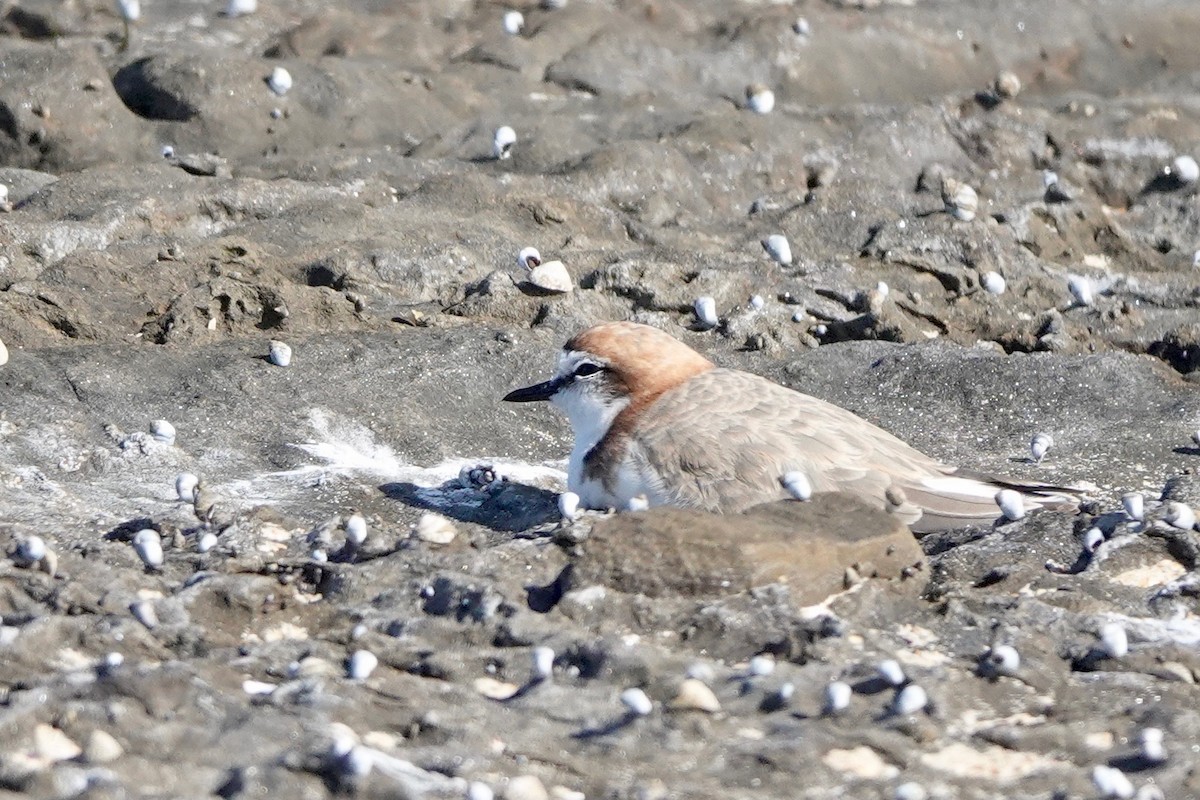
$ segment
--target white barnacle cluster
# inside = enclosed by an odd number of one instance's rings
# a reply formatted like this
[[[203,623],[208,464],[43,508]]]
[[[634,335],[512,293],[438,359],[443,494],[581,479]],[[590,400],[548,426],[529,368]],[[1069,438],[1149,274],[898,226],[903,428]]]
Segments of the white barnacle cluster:
[[[975,219],[978,211],[978,196],[974,188],[963,182],[948,177],[943,179],[941,189],[941,196],[947,212],[957,220],[966,222]]]
[[[498,128],[494,131],[493,138],[493,157],[498,160],[505,160],[511,157],[513,148],[517,141],[517,135],[512,127],[506,125]]]
[[[745,94],[746,107],[757,114],[769,114],[775,107],[775,96],[773,90],[761,83],[753,83],[746,87]]]
[[[517,259],[519,265],[527,271],[527,279],[530,284],[543,291],[556,294],[564,294],[572,292],[574,288],[570,274],[562,261],[556,260],[543,262],[539,251],[533,247],[525,247],[519,251]]]

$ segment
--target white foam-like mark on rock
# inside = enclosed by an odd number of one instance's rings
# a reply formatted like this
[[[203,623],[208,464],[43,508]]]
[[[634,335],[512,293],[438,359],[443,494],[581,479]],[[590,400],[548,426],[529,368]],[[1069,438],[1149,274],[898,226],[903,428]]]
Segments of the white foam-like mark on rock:
[[[313,435],[308,441],[291,445],[320,462],[302,465],[293,469],[265,474],[229,484],[223,491],[247,501],[274,502],[291,486],[296,492],[334,478],[366,477],[374,481],[412,484],[423,501],[433,508],[445,508],[480,505],[487,495],[479,489],[463,487],[458,479],[462,468],[485,463],[492,466],[498,477],[561,492],[566,484],[565,464],[538,465],[518,460],[486,457],[453,458],[428,467],[407,463],[390,447],[377,441],[371,429],[352,421],[335,419],[325,409],[313,408],[308,415]]]

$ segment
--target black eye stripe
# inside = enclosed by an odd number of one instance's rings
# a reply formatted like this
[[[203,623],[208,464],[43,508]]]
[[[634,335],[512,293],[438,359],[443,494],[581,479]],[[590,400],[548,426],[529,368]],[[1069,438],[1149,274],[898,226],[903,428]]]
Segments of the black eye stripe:
[[[573,372],[574,377],[586,377],[597,373],[603,370],[603,367],[592,362],[583,362],[577,366]]]

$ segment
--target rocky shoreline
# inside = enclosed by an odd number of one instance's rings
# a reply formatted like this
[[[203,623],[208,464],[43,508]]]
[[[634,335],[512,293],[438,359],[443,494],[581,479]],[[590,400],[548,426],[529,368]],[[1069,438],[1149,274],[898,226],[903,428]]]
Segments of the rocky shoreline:
[[[236,15],[196,2],[146,0],[127,40],[117,7],[23,0],[0,7],[0,310],[0,648],[0,793],[42,797],[211,796],[544,797],[1171,798],[1199,795],[1197,539],[1171,503],[1200,510],[1197,368],[1200,364],[1200,203],[1187,159],[1200,156],[1200,20],[1189,2],[848,3],[569,2],[562,8],[447,2],[325,4],[288,0]],[[846,407],[948,463],[1018,478],[1097,486],[1081,514],[1037,513],[1017,522],[915,538],[837,495],[726,519],[663,511],[562,522],[557,507],[570,431],[552,409],[505,407],[499,397],[548,373],[558,346],[578,329],[615,318],[662,326],[720,364],[748,370]],[[516,263],[527,246],[565,267],[544,283]],[[178,475],[201,478],[205,500],[179,499]],[[1037,432],[1054,438],[1040,463],[1027,448]],[[1142,495],[1143,522],[1122,510],[1128,494]]]

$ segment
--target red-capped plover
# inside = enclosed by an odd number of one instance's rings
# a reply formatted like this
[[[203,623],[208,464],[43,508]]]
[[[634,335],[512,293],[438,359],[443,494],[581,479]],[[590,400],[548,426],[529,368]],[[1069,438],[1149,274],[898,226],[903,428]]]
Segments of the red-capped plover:
[[[814,492],[846,492],[892,512],[919,532],[995,522],[1002,515],[996,499],[999,488],[1017,490],[1026,507],[1076,508],[1079,489],[964,474],[920,452],[889,433],[846,410],[746,372],[721,368],[667,333],[645,325],[623,322],[603,324],[584,331],[565,343],[554,378],[510,393],[503,399],[510,402],[549,401],[568,416],[575,438],[568,469],[568,490],[577,494],[583,507],[598,509],[669,505],[730,513],[761,503],[795,497],[787,484],[802,474]]]

